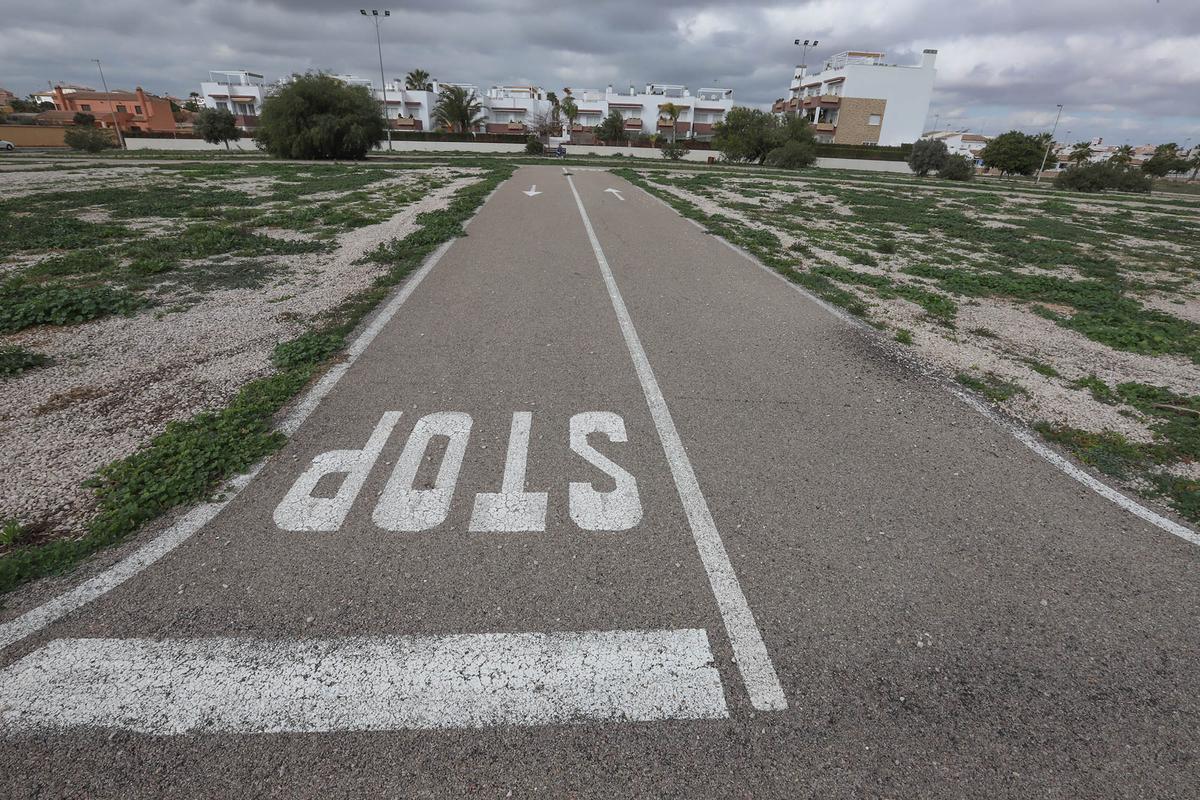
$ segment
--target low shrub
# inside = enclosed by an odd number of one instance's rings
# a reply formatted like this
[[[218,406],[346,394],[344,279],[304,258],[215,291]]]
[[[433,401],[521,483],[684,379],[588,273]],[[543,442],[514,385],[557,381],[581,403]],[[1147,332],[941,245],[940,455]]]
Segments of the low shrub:
[[[958,155],[948,156],[945,163],[938,171],[938,176],[944,179],[958,181],[968,181],[973,179],[975,175],[974,162],[966,156]]]
[[[66,129],[64,133],[64,141],[67,146],[75,150],[91,153],[98,153],[105,149],[113,147],[115,143],[109,131],[93,127],[73,126]]]
[[[663,141],[660,146],[663,158],[675,161],[680,160],[690,151],[686,144],[678,142]]]
[[[1110,190],[1147,193],[1152,189],[1152,180],[1149,176],[1122,166],[1105,162],[1068,167],[1056,177],[1054,183],[1055,188],[1081,192],[1100,192]]]
[[[531,155],[543,155],[545,151],[545,145],[537,138],[531,135],[526,139],[524,153]]]
[[[78,287],[52,283],[31,284],[18,280],[11,280],[0,287],[0,333],[12,333],[38,324],[64,325],[77,324],[111,314],[129,314],[144,305],[144,301],[130,292],[105,286]]]
[[[817,157],[815,148],[812,143],[793,140],[789,140],[782,145],[769,151],[764,162],[768,166],[785,169],[800,169],[810,166],[815,163]]]
[[[0,378],[12,377],[31,369],[46,365],[49,360],[45,355],[26,350],[18,345],[0,346]]]

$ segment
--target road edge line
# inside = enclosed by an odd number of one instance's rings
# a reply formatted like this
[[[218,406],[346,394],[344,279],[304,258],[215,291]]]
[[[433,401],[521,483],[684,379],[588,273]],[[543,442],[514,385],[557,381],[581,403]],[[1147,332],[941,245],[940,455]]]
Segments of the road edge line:
[[[220,499],[194,506],[163,531],[129,555],[71,589],[0,624],[0,652],[109,592],[156,562],[191,537],[213,519],[249,485],[270,460],[269,456],[255,464],[246,472],[231,479],[215,492]],[[379,310],[375,311],[345,350],[345,358],[333,366],[294,402],[275,429],[290,437],[331,391],[455,242],[456,237],[443,243],[398,288]],[[483,200],[470,219],[462,223],[465,229],[507,180],[496,186]]]
[[[759,629],[744,594],[663,395],[572,177],[568,174],[567,179],[588,237],[657,431],[697,548],[734,654],[734,658],[754,708],[761,710],[782,710],[787,708],[787,701]]]
[[[1038,439],[1035,433],[1024,425],[1006,418],[974,396],[950,386],[941,380],[936,380],[946,391],[991,421],[1056,469],[1131,514],[1156,527],[1193,545],[1200,546],[1200,533],[1155,511],[1089,473]],[[710,231],[697,221],[681,215],[666,201],[634,183],[628,183],[707,234],[834,316],[864,332],[876,334],[875,329],[862,320],[820,298],[768,266],[747,250]]]

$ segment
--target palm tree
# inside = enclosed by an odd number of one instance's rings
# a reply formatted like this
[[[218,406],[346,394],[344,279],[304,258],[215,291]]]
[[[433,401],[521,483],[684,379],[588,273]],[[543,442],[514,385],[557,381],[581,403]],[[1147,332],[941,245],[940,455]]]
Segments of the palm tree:
[[[433,88],[430,83],[430,74],[426,71],[420,68],[409,71],[405,77],[405,89],[415,91],[429,91]]]
[[[1068,160],[1079,167],[1091,159],[1091,146],[1090,142],[1077,142],[1072,148],[1068,156]]]
[[[567,118],[569,125],[573,128],[575,121],[579,116],[579,110],[577,105],[573,98],[569,93],[569,90],[564,90],[566,95],[561,102],[561,106],[562,114]]]
[[[1112,164],[1119,166],[1126,167],[1131,164],[1134,153],[1134,148],[1128,144],[1124,144],[1117,148],[1109,160]]]
[[[473,90],[469,91],[463,87],[450,85],[442,87],[435,110],[435,116],[440,125],[453,132],[471,132],[486,118],[482,113],[482,106]]]
[[[669,118],[671,122],[671,142],[674,144],[677,121],[683,109],[672,102],[667,102],[660,107],[660,114]]]
[[[561,104],[555,92],[553,91],[548,91],[545,95],[547,101],[549,101],[551,106],[551,118],[556,125],[561,125],[560,120],[560,114]]]

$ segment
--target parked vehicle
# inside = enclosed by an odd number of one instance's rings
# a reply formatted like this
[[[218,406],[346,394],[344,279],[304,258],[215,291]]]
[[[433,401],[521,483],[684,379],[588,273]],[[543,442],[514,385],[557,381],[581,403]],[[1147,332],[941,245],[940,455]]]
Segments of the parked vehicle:
[[[0,140],[0,150],[8,151],[12,151],[15,149],[15,145],[11,142],[6,140]]]

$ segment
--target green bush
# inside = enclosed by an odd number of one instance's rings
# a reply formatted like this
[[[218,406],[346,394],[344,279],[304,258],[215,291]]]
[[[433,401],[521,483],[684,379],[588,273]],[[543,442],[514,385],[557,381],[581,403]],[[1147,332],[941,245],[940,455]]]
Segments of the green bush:
[[[782,145],[773,149],[767,154],[765,162],[768,166],[785,169],[801,169],[812,165],[816,160],[816,149],[812,141],[803,141],[789,140]]]
[[[16,345],[0,346],[0,378],[12,377],[20,374],[25,371],[46,365],[50,361],[45,355],[33,352]]]
[[[921,139],[914,143],[907,162],[911,170],[920,177],[924,177],[930,173],[940,171],[946,164],[949,158],[948,149],[944,141],[937,139]]]
[[[524,152],[530,155],[543,155],[545,150],[545,146],[537,137],[530,135],[526,140]]]
[[[943,179],[959,181],[968,181],[973,179],[975,175],[974,162],[966,156],[961,155],[949,156],[943,166],[938,169],[938,176]]]
[[[265,100],[256,135],[258,146],[276,157],[294,159],[361,159],[380,142],[385,133],[380,107],[368,88],[349,85],[334,77],[321,73],[294,74],[292,80]]]
[[[0,287],[0,333],[12,333],[38,324],[65,325],[82,323],[105,315],[130,313],[143,305],[143,301],[132,293],[106,286],[80,287],[52,283],[42,284],[29,284],[18,279],[9,281]]]
[[[663,141],[660,146],[662,152],[662,156],[666,159],[676,161],[681,159],[689,152],[689,148],[684,143],[678,142]]]
[[[1053,184],[1056,188],[1082,192],[1099,192],[1111,190],[1146,193],[1152,189],[1152,178],[1129,168],[1108,162],[1095,163],[1069,167],[1056,176]]]
[[[720,150],[725,160],[735,162],[766,163],[768,156],[793,141],[801,145],[812,155],[812,160],[798,166],[807,166],[815,161],[816,153],[815,138],[806,118],[795,116],[782,123],[774,115],[760,110],[735,106],[726,116],[725,120],[716,124],[714,131],[713,148]],[[791,148],[780,153],[776,157],[803,161],[802,150]]]
[[[206,109],[199,111],[194,120],[194,132],[208,143],[213,144],[224,144],[228,150],[230,141],[238,141],[241,137],[241,133],[232,114],[226,109]]]
[[[67,146],[75,150],[91,153],[97,153],[114,146],[114,139],[109,132],[103,129],[81,126],[73,126],[66,129],[64,136],[64,140]]]

